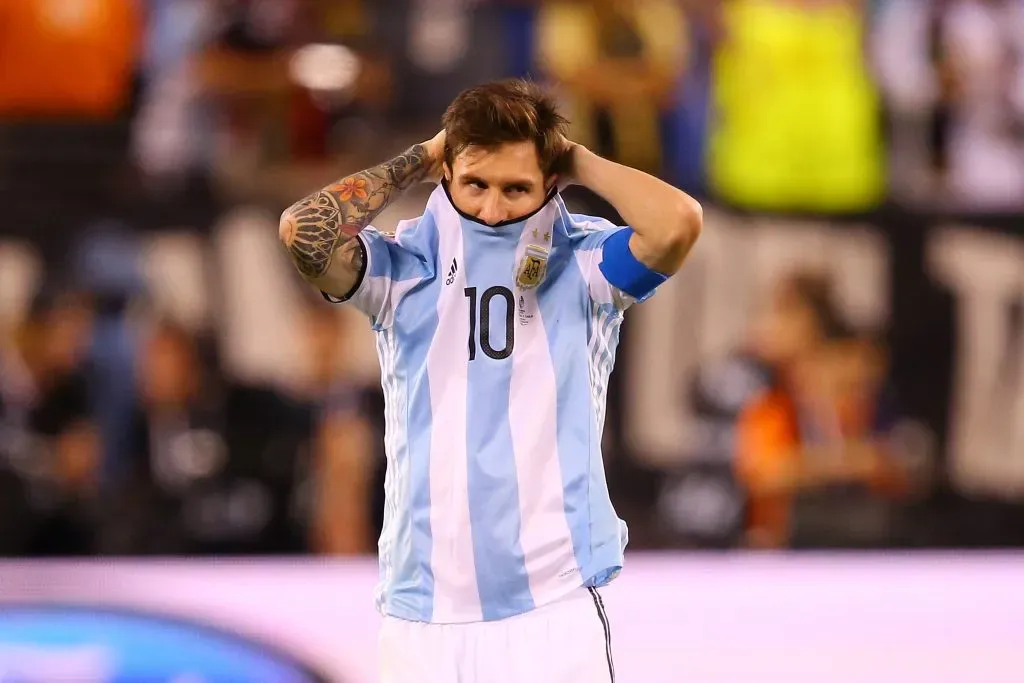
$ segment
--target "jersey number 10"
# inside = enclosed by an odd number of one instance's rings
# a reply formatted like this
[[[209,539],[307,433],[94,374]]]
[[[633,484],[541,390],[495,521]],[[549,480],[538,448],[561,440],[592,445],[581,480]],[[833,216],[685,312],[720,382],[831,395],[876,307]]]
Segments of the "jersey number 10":
[[[514,312],[515,302],[513,294],[507,287],[494,286],[485,290],[479,298],[478,308],[477,287],[465,287],[464,294],[469,300],[469,331],[468,348],[470,362],[476,358],[477,348],[477,312],[479,308],[479,347],[487,357],[497,360],[505,359],[511,356],[514,348]],[[490,330],[491,306],[494,297],[505,298],[505,335],[504,346],[500,349],[496,349],[491,345]]]

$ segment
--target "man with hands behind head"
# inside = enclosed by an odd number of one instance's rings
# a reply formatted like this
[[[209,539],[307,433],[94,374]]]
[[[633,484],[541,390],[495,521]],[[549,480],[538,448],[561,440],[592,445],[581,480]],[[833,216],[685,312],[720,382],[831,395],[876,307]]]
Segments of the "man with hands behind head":
[[[301,274],[332,302],[350,302],[368,316],[375,332],[386,400],[387,502],[379,550],[381,573],[376,602],[385,618],[381,633],[381,665],[384,682],[589,683],[614,680],[609,626],[599,589],[620,573],[627,534],[609,499],[600,446],[607,387],[624,310],[647,297],[680,267],[702,228],[701,207],[688,195],[642,172],[605,160],[564,138],[566,123],[545,91],[526,81],[501,81],[472,88],[458,95],[443,117],[444,131],[381,165],[350,175],[293,205],[281,215],[280,236]],[[369,223],[405,190],[422,181],[440,181],[421,217],[401,222],[392,236],[377,231]],[[568,212],[557,189],[575,181],[612,203],[629,227]]]

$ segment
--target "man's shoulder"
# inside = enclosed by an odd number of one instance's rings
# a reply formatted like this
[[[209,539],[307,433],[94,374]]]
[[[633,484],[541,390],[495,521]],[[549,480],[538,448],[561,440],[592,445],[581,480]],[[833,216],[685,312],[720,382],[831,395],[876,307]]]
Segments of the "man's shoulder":
[[[393,226],[385,228],[370,226],[363,230],[362,235],[370,241],[379,241],[392,248],[419,253],[430,251],[433,241],[427,238],[424,228],[429,226],[430,222],[428,215],[424,214],[413,218],[400,220]]]
[[[607,238],[624,227],[617,225],[606,218],[585,214],[566,213],[563,217],[563,224],[570,246],[576,250],[585,251],[599,248]]]

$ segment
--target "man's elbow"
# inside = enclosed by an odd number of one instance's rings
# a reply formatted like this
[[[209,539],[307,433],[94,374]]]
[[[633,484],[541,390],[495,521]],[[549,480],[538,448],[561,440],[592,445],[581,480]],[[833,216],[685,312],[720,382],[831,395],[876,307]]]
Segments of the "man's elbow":
[[[684,255],[688,253],[699,237],[703,227],[703,211],[700,203],[687,195],[683,195],[680,199],[675,211],[675,218],[672,222],[673,227],[670,231],[669,238],[673,251],[682,251]]]
[[[303,277],[310,281],[323,274],[322,269],[322,264],[312,257],[313,253],[304,240],[299,239],[299,228],[298,221],[292,210],[288,209],[281,216],[279,224],[279,239],[284,246],[295,266]]]
[[[279,239],[285,247],[290,249],[294,244],[298,228],[297,222],[290,208],[282,213],[279,223]]]
[[[668,275],[675,273],[682,265],[702,231],[703,217],[702,208],[698,202],[687,195],[683,194],[667,216],[661,230],[657,231],[656,244],[651,245],[655,253],[656,269]]]

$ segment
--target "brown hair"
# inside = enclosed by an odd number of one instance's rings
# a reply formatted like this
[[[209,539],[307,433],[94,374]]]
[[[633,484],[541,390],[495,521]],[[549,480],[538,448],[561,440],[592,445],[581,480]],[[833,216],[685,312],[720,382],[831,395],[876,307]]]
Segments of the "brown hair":
[[[537,84],[521,79],[508,79],[476,86],[461,92],[448,107],[442,119],[446,133],[445,161],[451,166],[455,157],[469,146],[491,148],[506,143],[532,140],[536,145],[540,166],[545,176],[561,172],[562,152],[560,141],[566,132],[568,122],[558,111],[552,96]]]

